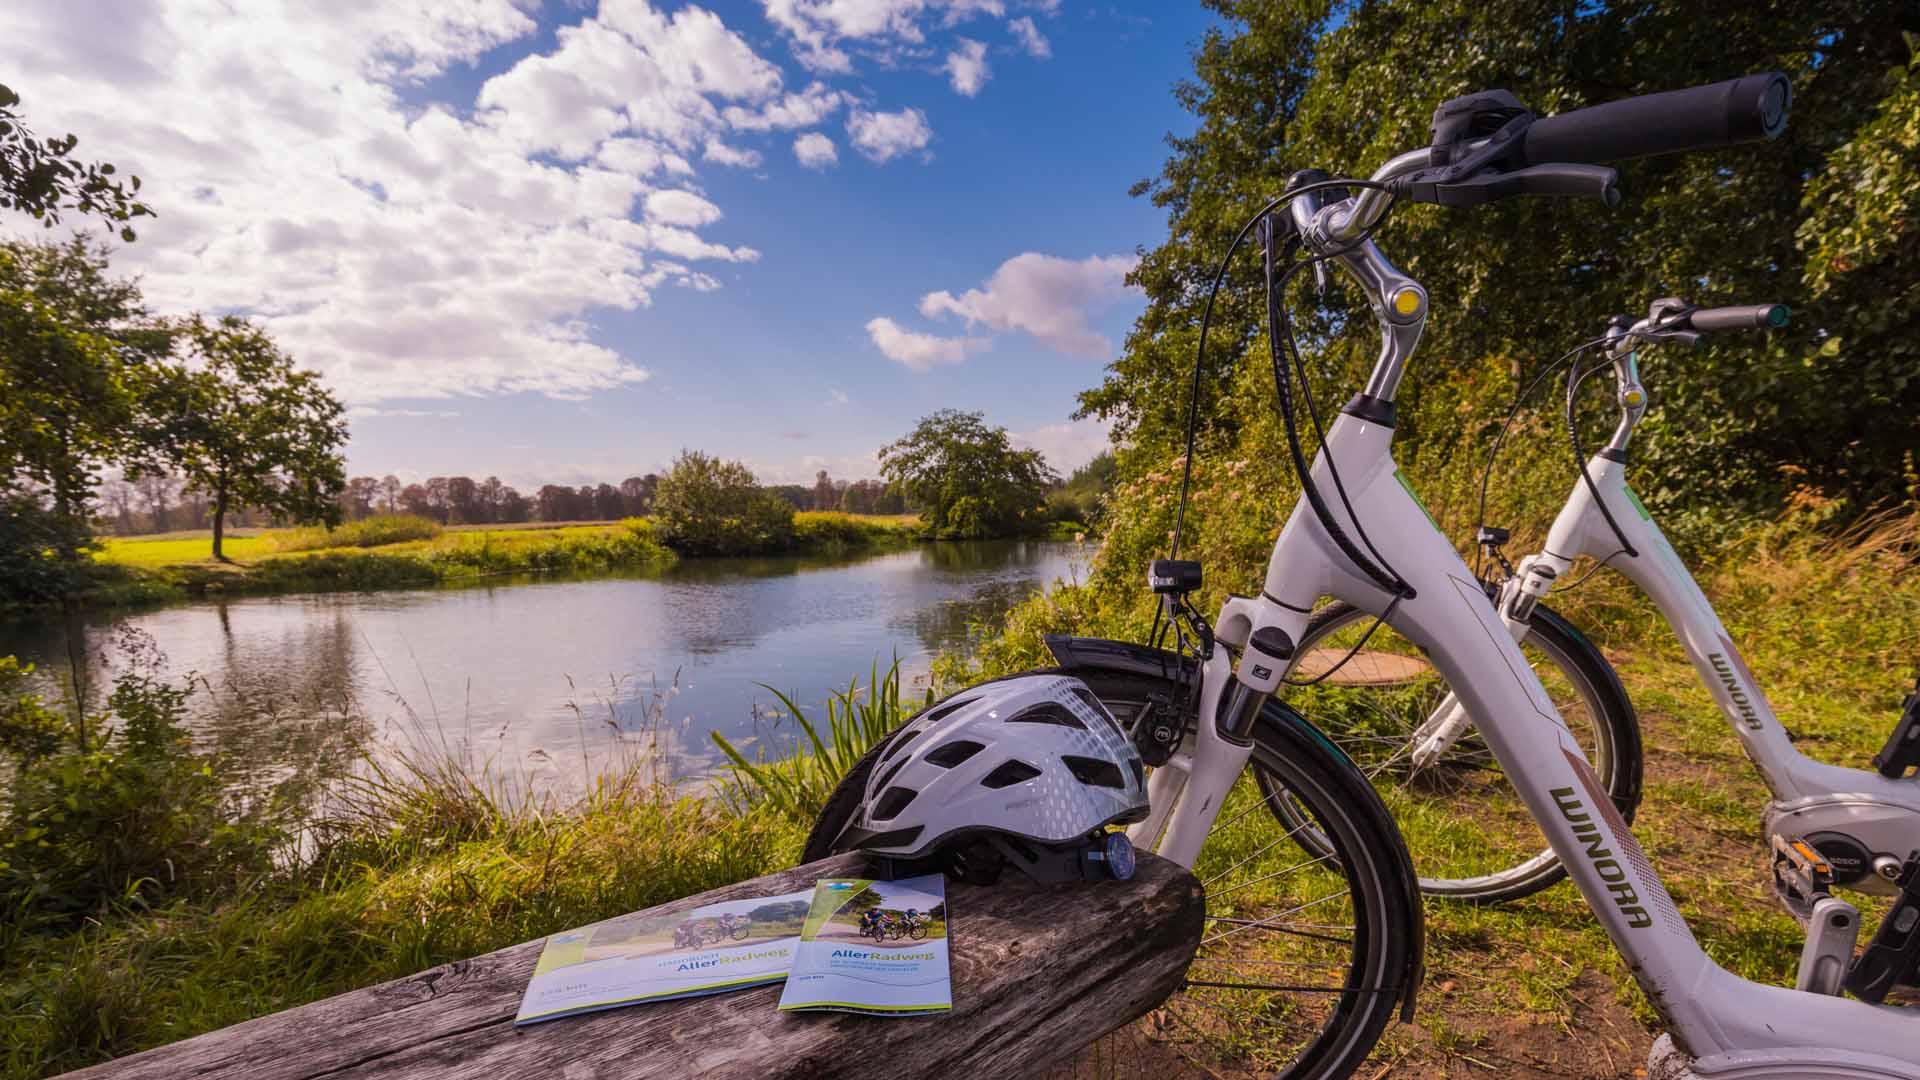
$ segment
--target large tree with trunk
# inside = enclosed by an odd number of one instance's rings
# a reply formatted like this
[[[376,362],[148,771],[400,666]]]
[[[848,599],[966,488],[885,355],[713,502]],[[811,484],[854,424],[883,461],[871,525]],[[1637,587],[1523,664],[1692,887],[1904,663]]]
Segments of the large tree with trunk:
[[[224,560],[223,541],[226,517],[238,506],[249,506],[294,523],[338,523],[341,513],[338,497],[345,485],[342,449],[348,436],[343,407],[312,371],[300,370],[260,327],[232,315],[213,321],[197,315],[176,325],[176,338],[184,361],[166,368],[157,397],[168,415],[164,447],[175,471],[211,495],[212,556]]]

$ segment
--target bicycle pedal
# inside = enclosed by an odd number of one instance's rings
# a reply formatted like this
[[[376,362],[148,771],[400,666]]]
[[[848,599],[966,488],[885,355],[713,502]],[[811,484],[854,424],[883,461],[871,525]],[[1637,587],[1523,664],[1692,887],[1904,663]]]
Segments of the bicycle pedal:
[[[1800,837],[1789,840],[1775,833],[1771,840],[1774,854],[1772,869],[1776,894],[1779,899],[1803,926],[1811,924],[1818,901],[1829,897],[1834,878],[1831,863],[1816,849]]]
[[[1895,987],[1920,985],[1920,850],[1915,850],[1906,858],[1896,883],[1899,894],[1864,952],[1850,964],[1844,983],[1845,990],[1864,1001],[1880,1004]]]
[[[1873,759],[1873,763],[1881,774],[1891,779],[1903,779],[1920,768],[1920,689],[1917,689],[1904,700],[1902,714],[1884,747]]]

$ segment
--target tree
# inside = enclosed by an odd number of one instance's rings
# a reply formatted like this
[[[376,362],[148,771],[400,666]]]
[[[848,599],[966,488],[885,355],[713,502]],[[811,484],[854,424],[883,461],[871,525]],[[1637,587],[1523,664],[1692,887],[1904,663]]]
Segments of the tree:
[[[400,506],[400,495],[404,488],[398,477],[390,474],[380,479],[378,483],[378,490],[383,511],[390,514],[397,512]]]
[[[327,390],[316,373],[302,370],[261,329],[233,315],[211,322],[197,315],[177,325],[177,336],[190,361],[167,369],[160,394],[171,417],[164,447],[177,472],[212,494],[213,558],[226,560],[222,547],[226,517],[236,503],[258,508],[295,523],[338,523],[341,514],[337,499],[345,482],[341,452],[347,437],[343,406]]]
[[[99,487],[100,496],[110,512],[114,522],[114,531],[121,536],[131,535],[136,531],[132,511],[137,492],[135,485],[123,474],[117,474],[106,479]]]
[[[1041,509],[1047,487],[1058,479],[1037,450],[1015,450],[1005,428],[988,428],[981,413],[945,409],[924,417],[910,434],[880,450],[881,473],[917,507],[923,520],[936,535],[957,538],[975,538],[1016,534],[1042,523]]]
[[[484,523],[487,519],[479,498],[478,485],[470,478],[463,475],[446,479],[446,495],[449,523],[460,524]]]
[[[659,479],[658,475],[650,473],[639,477],[630,477],[622,481],[620,488],[624,504],[625,516],[642,516],[650,511]]]
[[[137,238],[134,229],[125,223],[136,217],[153,215],[151,208],[134,197],[142,186],[139,176],[130,176],[125,185],[115,178],[116,169],[111,163],[82,163],[71,158],[79,139],[70,133],[61,138],[37,139],[16,111],[21,99],[12,89],[0,84],[0,210],[19,210],[51,227],[60,221],[62,212],[69,209],[119,223],[121,240],[132,242]]]
[[[148,470],[140,475],[137,483],[139,492],[149,515],[149,530],[156,532],[166,532],[172,528],[171,509],[178,485],[174,478],[158,470]],[[194,517],[189,519],[188,527],[196,526],[200,518]]]
[[[823,469],[818,471],[813,489],[810,509],[818,511],[832,510],[837,507],[839,494],[827,471]]]
[[[375,478],[362,476],[349,479],[342,494],[342,506],[345,516],[351,520],[361,520],[373,514],[379,483]]]
[[[681,552],[704,555],[738,555],[782,550],[792,545],[794,508],[784,500],[759,486],[752,472],[741,461],[726,462],[696,451],[683,450],[667,473],[659,479],[653,511],[665,542]]]
[[[1784,333],[1727,336],[1657,372],[1660,405],[1635,437],[1636,485],[1655,504],[1764,510],[1779,504],[1793,463],[1809,482],[1862,508],[1900,492],[1904,453],[1920,439],[1910,421],[1920,410],[1911,343],[1889,312],[1911,311],[1915,234],[1877,251],[1875,271],[1813,280],[1809,259],[1855,220],[1912,205],[1913,185],[1865,164],[1873,123],[1910,124],[1887,73],[1910,57],[1902,33],[1920,30],[1920,8],[1901,0],[1728,5],[1698,0],[1654,5],[1554,0],[1441,0],[1416,6],[1315,0],[1205,0],[1222,19],[1194,52],[1194,77],[1175,93],[1198,122],[1191,137],[1175,137],[1161,174],[1134,187],[1168,213],[1168,237],[1129,276],[1149,301],[1103,385],[1081,396],[1082,414],[1113,419],[1116,441],[1143,451],[1130,479],[1159,471],[1178,453],[1207,281],[1236,230],[1301,167],[1364,170],[1426,140],[1434,107],[1467,91],[1504,86],[1539,115],[1771,69],[1786,71],[1801,102],[1781,139],[1764,145],[1627,162],[1620,166],[1625,203],[1613,210],[1592,201],[1516,199],[1466,212],[1402,206],[1379,237],[1387,253],[1428,288],[1436,313],[1400,397],[1400,460],[1411,469],[1456,452],[1462,416],[1497,410],[1513,389],[1513,358],[1553,359],[1612,313],[1644,312],[1649,299],[1675,294],[1703,304],[1780,300],[1808,308]],[[1259,259],[1252,256],[1231,270],[1214,312],[1199,406],[1211,443],[1227,441],[1273,407],[1271,381],[1233,378],[1262,324]],[[1296,305],[1310,369],[1335,403],[1360,384],[1378,343],[1358,290],[1337,286],[1320,307],[1303,280]],[[1890,129],[1881,154],[1913,160]],[[1700,26],[1713,26],[1713,48],[1700,48]]]
[[[602,483],[595,487],[593,495],[593,504],[596,518],[603,520],[617,520],[623,516],[623,501],[619,490],[610,484]]]
[[[166,349],[167,335],[149,320],[135,283],[108,276],[106,247],[82,236],[60,244],[13,242],[0,245],[0,471],[13,491],[45,493],[53,513],[80,544],[84,543],[88,504],[102,467],[115,464],[136,476],[149,448],[141,388],[153,358]],[[70,541],[57,548],[57,556],[71,561],[78,546]]]
[[[398,499],[401,510],[407,514],[437,520],[437,515],[431,503],[429,494],[425,486],[416,483],[407,485],[401,489]]]

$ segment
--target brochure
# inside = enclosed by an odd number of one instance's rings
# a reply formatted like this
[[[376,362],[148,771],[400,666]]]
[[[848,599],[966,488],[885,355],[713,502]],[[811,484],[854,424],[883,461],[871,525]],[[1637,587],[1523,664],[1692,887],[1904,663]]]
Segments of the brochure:
[[[943,877],[937,874],[894,881],[858,879],[823,879],[817,883],[779,1006],[780,1010],[829,1010],[884,1015],[909,1015],[951,1010],[951,985]]]
[[[524,1024],[636,1003],[702,995],[776,982],[786,977],[815,890],[786,895],[728,901],[673,914],[631,914],[548,937],[515,1021]]]

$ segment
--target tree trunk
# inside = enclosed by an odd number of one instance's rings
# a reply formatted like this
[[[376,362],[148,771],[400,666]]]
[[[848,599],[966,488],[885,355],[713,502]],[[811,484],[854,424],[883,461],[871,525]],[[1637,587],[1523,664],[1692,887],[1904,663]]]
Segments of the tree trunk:
[[[225,562],[229,561],[223,553],[223,545],[224,523],[228,507],[228,496],[226,487],[222,484],[216,489],[216,493],[212,531],[212,542],[213,558],[218,561]]]

